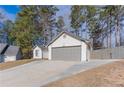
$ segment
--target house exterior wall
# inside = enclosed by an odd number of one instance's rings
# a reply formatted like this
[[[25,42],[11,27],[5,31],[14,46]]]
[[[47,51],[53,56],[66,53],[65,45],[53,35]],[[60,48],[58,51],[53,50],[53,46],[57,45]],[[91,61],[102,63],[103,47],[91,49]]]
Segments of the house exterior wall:
[[[48,59],[51,60],[52,58],[52,46],[50,46],[52,45],[48,46]]]
[[[4,56],[4,62],[15,61],[16,61],[16,56]]]
[[[52,58],[52,48],[59,47],[64,47],[71,46],[69,47],[74,46],[81,46],[81,55],[80,53],[81,57],[81,61],[86,61],[87,56],[86,58],[87,55],[86,54],[87,50],[87,46],[86,43],[85,43],[74,38],[64,33],[63,35],[62,35],[50,45],[48,47],[48,59],[51,60]]]
[[[15,61],[21,59],[22,55],[20,49],[17,54],[18,55],[12,56],[5,55],[4,58],[4,62]]]
[[[77,46],[80,45],[81,45],[81,41],[77,40],[74,38],[66,34],[64,34],[62,35],[50,45],[53,47],[57,47],[70,46],[76,46],[77,44]],[[65,37],[64,38],[64,36],[65,36]]]
[[[83,41],[81,44],[81,61],[86,61],[87,59],[88,54],[87,53],[87,46]]]
[[[42,58],[42,49],[37,46],[33,49],[33,58]],[[39,56],[36,56],[36,50],[40,51],[39,52]]]
[[[43,59],[48,59],[48,49],[46,48],[47,49],[43,49]]]

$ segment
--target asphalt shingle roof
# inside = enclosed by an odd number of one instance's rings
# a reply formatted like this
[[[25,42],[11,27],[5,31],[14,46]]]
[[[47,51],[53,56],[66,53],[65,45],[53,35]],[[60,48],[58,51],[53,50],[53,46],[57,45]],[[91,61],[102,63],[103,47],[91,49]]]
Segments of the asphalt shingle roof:
[[[1,55],[3,51],[7,45],[8,44],[0,43],[0,53]]]
[[[8,47],[4,54],[4,55],[11,56],[16,56],[19,50],[19,47],[17,46],[12,46],[12,45]]]

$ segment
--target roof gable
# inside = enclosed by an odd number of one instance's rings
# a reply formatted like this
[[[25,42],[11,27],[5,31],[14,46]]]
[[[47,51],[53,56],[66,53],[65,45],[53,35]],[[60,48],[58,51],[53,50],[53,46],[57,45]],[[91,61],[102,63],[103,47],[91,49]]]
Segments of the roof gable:
[[[87,41],[89,40],[83,39],[82,39],[79,37],[72,34],[68,32],[63,31],[55,37],[50,43],[48,43],[47,47],[53,43],[54,42],[60,37],[64,34],[68,35],[73,38],[79,41],[81,41],[87,44],[88,44]]]
[[[41,45],[36,45],[32,48],[35,49],[37,47],[42,48],[40,49],[47,48],[45,46]]]

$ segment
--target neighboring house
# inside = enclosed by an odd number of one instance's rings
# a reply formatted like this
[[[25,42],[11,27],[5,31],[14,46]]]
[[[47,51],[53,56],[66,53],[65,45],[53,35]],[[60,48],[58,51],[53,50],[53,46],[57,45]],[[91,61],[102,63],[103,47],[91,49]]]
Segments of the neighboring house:
[[[18,46],[14,46],[1,43],[0,44],[0,62],[4,62],[13,61],[21,59],[21,51],[19,47]]]
[[[0,62],[4,62],[4,53],[6,50],[8,46],[7,44],[1,43],[0,44]]]
[[[21,59],[21,51],[19,47],[17,46],[9,46],[5,52],[4,55],[4,61],[6,62],[11,61],[15,61]]]
[[[40,46],[36,45],[33,49],[33,58],[38,59],[48,59],[48,49],[46,47],[42,46]]]
[[[90,57],[89,58],[90,52],[90,48],[89,41],[84,39],[80,39],[79,37],[75,36],[68,32],[61,32],[60,34],[47,45],[48,49],[48,59],[51,60],[56,60],[71,61],[85,61],[89,59]]]

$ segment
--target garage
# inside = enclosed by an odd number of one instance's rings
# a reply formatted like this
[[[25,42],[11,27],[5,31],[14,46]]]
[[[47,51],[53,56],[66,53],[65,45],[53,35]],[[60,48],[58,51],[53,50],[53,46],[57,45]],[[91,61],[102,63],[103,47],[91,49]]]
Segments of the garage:
[[[89,45],[89,41],[88,41],[84,39],[80,39],[79,37],[75,36],[72,34],[68,32],[62,32],[50,42],[47,47],[48,47],[48,59],[51,60],[55,60],[70,61],[85,61],[89,59],[89,53],[90,49]]]
[[[70,47],[62,47],[56,48],[52,48],[52,59],[54,60],[58,60],[71,61],[80,61],[81,57],[81,46],[72,46]],[[66,55],[65,56],[65,54],[66,54]]]

